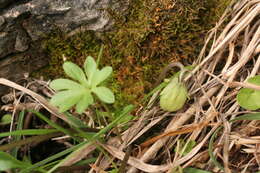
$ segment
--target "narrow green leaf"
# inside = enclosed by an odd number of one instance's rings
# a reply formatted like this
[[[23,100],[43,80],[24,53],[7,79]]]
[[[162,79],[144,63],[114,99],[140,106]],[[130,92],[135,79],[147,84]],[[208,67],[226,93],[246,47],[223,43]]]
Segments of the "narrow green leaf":
[[[30,165],[29,164],[25,162],[22,162],[16,159],[10,155],[4,152],[0,151],[0,171],[5,171],[16,168],[25,168]]]
[[[235,118],[230,121],[232,122],[240,120],[260,120],[260,113],[252,113],[248,114],[245,114],[241,116]]]
[[[162,82],[162,83],[155,87],[152,91],[145,95],[143,99],[142,98],[142,102],[143,102],[147,101],[149,97],[156,93],[156,92],[161,90],[167,86],[169,84],[166,82]]]
[[[68,112],[64,112],[64,113],[69,121],[70,123],[69,124],[73,126],[71,127],[78,128],[84,128],[89,127],[85,124],[84,123],[84,122],[76,117],[76,116],[73,115]]]
[[[41,135],[53,133],[58,132],[56,129],[27,129],[23,130],[19,130],[8,132],[6,132],[0,133],[0,137],[13,136],[28,135]]]
[[[134,107],[133,105],[129,105],[125,107],[117,118],[112,122],[104,128],[99,131],[99,132],[94,135],[91,141],[85,141],[81,143],[71,147],[61,152],[49,157],[49,158],[43,160],[27,168],[23,171],[20,173],[24,173],[27,171],[33,170],[33,169],[45,164],[54,160],[65,155],[82,148],[86,146],[84,145],[88,145],[88,143],[95,140],[115,126],[118,122],[122,118],[129,113],[134,109]],[[70,156],[69,154],[66,158],[58,164],[53,167],[49,172],[53,172],[55,170],[61,165],[63,161],[67,160]]]
[[[25,112],[23,109],[19,114],[17,124],[16,130],[22,130],[23,128],[24,122]],[[10,152],[10,153],[13,157],[17,158],[19,147],[17,147],[13,148]],[[14,135],[13,142],[21,140],[22,135],[16,135],[15,137]]]
[[[224,170],[223,166],[218,162],[213,152],[213,150],[214,140],[219,131],[223,128],[222,126],[216,129],[216,130],[211,137],[209,142],[209,146],[208,148],[210,157],[213,162],[216,166],[222,170]],[[245,114],[236,118],[233,119],[229,122],[232,122],[240,120],[260,120],[260,113],[251,113],[249,114]]]
[[[98,70],[94,73],[93,78],[91,82],[91,86],[94,87],[96,87],[98,85],[110,76],[112,72],[112,67],[108,66],[106,68],[105,66],[102,70]]]
[[[53,155],[45,159],[30,166],[20,172],[21,173],[30,173],[33,169],[38,168],[38,167],[46,164],[61,157],[74,151],[80,147],[86,144],[87,143],[89,142],[87,141],[83,141],[85,142],[80,143],[65,150],[63,150],[63,151]]]
[[[86,85],[87,85],[87,80],[85,74],[81,68],[77,65],[71,62],[66,62],[63,64],[63,68],[66,74],[73,79],[79,81],[81,84]]]
[[[72,158],[76,156],[74,155],[79,153],[78,152],[82,151],[87,145],[89,145],[95,140],[105,133],[111,129],[116,126],[119,121],[134,109],[134,107],[133,105],[129,105],[125,107],[117,118],[112,122],[102,129],[92,137],[93,138],[89,140],[91,141],[86,141],[81,143],[76,146],[72,146],[75,147],[75,148],[71,154],[70,154],[64,159],[59,163],[53,167],[53,168],[48,171],[48,173],[51,173],[57,169],[61,165],[66,161],[67,161]]]
[[[217,134],[223,127],[218,127],[220,128],[217,128],[215,132],[213,134],[210,139],[209,144],[208,150],[211,161],[220,169],[223,171],[224,171],[224,169],[222,165],[218,162],[213,152],[213,150],[214,140]]]
[[[104,45],[105,44],[102,44],[98,55],[97,62],[97,68],[99,65],[99,63],[103,53]]]
[[[202,170],[200,169],[194,168],[188,167],[190,168],[184,168],[183,172],[184,170],[184,173],[210,173],[212,172]]]
[[[33,113],[38,117],[47,123],[51,126],[64,133],[67,135],[71,136],[73,137],[72,133],[68,130],[53,122],[49,119],[39,112],[32,110],[30,110],[28,111]]]
[[[60,90],[66,90],[70,89],[73,90],[83,89],[83,86],[79,84],[78,83],[68,79],[61,79],[63,78],[54,80],[50,83],[50,87],[55,90],[57,91]]]
[[[180,146],[179,148],[176,148],[173,150],[182,156],[185,156],[187,154],[193,149],[196,144],[196,141],[192,140],[188,141],[188,142],[182,139],[179,140]]]
[[[88,78],[88,81],[91,83],[93,76],[96,72],[97,70],[97,65],[93,57],[89,56],[88,56],[85,61],[84,64],[84,70]]]
[[[97,88],[93,88],[92,91],[97,95],[100,100],[106,103],[114,103],[115,99],[113,92],[109,89],[105,87],[95,87]]]
[[[90,92],[85,92],[81,99],[81,101],[80,99],[76,106],[76,111],[81,114],[82,113],[83,113],[88,106],[92,104],[93,104],[94,101],[92,96]]]
[[[124,108],[119,114],[115,120],[106,126],[97,133],[95,134],[93,138],[95,138],[95,139],[99,137],[103,134],[107,132],[109,130],[116,126],[120,120],[130,113],[134,108],[134,106],[133,105],[129,105],[125,107]]]
[[[65,90],[67,91],[62,91],[56,94],[51,98],[50,103],[54,105],[59,107],[59,111],[62,112],[64,112],[68,110],[73,106],[82,98],[84,90]]]
[[[211,137],[209,143],[209,154],[211,159],[216,166],[222,170],[224,170],[223,166],[218,162],[213,152],[213,150],[214,140],[219,131],[223,128],[222,126],[216,129],[216,130]],[[251,114],[246,114],[238,117],[231,120],[230,122],[238,121],[239,120],[260,120],[260,113],[253,113]]]
[[[48,171],[47,173],[51,173],[53,172],[59,167],[66,162],[69,163],[67,162],[71,162],[71,160],[74,160],[72,159],[79,155],[83,152],[82,150],[87,147],[91,145],[92,143],[93,142],[88,142],[82,146],[81,147],[76,149],[60,162],[53,167],[49,170]]]

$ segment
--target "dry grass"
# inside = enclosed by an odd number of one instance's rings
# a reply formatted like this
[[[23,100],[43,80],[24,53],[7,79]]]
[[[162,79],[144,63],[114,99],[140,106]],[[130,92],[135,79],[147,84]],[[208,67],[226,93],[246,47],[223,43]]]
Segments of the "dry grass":
[[[120,168],[121,172],[133,173],[142,172],[166,172],[170,173],[177,168],[185,168],[190,166],[199,168],[213,172],[240,172],[244,173],[251,172],[255,172],[259,169],[260,159],[259,151],[260,137],[259,127],[260,123],[258,120],[232,122],[231,120],[240,115],[251,112],[242,109],[236,101],[236,95],[239,89],[245,86],[259,90],[259,86],[251,85],[243,81],[252,76],[259,75],[260,59],[260,0],[242,0],[238,1],[234,1],[225,12],[218,23],[209,33],[199,57],[194,70],[186,76],[184,80],[189,90],[190,100],[181,111],[171,113],[160,110],[156,93],[151,99],[147,106],[138,110],[136,114],[139,118],[126,130],[121,135],[121,140],[117,137],[109,137],[106,143],[97,143],[86,146],[83,151],[61,166],[69,166],[85,157],[95,150],[96,146],[102,146],[112,157],[103,156],[101,153],[95,164],[90,165],[91,169],[89,172],[103,172],[108,168],[112,168],[112,162],[116,159],[123,160],[127,168]],[[0,79],[0,83],[14,88],[23,92],[37,100],[40,105],[57,117],[67,121],[66,117],[58,112],[56,108],[50,105],[43,97],[28,89],[20,86],[5,79]],[[190,141],[195,141],[195,145],[187,154],[183,154],[183,140],[186,144]],[[209,152],[215,156],[215,161],[211,161]]]
[[[145,172],[170,172],[175,168],[179,166],[183,168],[190,166],[199,167],[214,172],[255,172],[259,166],[259,156],[258,152],[259,144],[259,121],[254,121],[232,122],[228,121],[239,115],[250,112],[240,108],[236,101],[236,95],[241,86],[247,85],[244,81],[250,77],[259,74],[260,58],[259,52],[260,34],[260,0],[241,0],[230,5],[217,24],[209,33],[205,45],[200,54],[199,60],[196,67],[189,76],[185,78],[186,85],[188,86],[191,99],[184,109],[175,113],[164,113],[158,107],[156,102],[150,105],[139,114],[140,119],[131,126],[123,135],[123,143],[101,144],[112,156],[118,159],[123,160],[125,154],[122,150],[132,144],[136,144],[145,132],[149,131],[154,128],[155,124],[161,124],[160,129],[160,135],[153,138],[145,136],[147,141],[141,144],[141,147],[135,146],[128,160],[129,168],[127,168],[127,173]],[[210,159],[208,152],[209,142],[211,136],[219,126],[225,127],[217,135],[214,141],[213,150],[217,159],[223,166],[224,171],[215,166]],[[178,144],[179,139],[196,141],[196,145],[187,155],[182,155],[174,151]],[[104,170],[111,164],[104,158],[96,165]],[[171,120],[167,125],[161,122],[171,116]]]

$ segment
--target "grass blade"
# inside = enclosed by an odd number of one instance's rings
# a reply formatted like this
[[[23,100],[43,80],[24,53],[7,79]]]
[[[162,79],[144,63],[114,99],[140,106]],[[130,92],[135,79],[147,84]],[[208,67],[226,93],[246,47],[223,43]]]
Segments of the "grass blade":
[[[134,107],[133,105],[130,105],[126,106],[118,117],[112,122],[104,128],[102,129],[91,138],[91,140],[84,144],[80,147],[76,149],[69,155],[59,163],[52,168],[46,173],[52,173],[54,171],[65,162],[72,158],[82,150],[87,146],[85,145],[89,145],[95,140],[96,140],[102,135],[117,125],[118,122],[125,116],[134,109]]]
[[[208,151],[209,149],[209,155],[213,163],[220,169],[224,171],[224,170],[223,166],[219,163],[214,155],[213,150],[213,148],[214,140],[217,134],[222,128],[223,127],[219,127],[213,134],[210,139],[209,144]]]
[[[25,114],[24,110],[19,113],[19,114],[17,126],[16,130],[22,130],[23,128],[24,112]],[[15,157],[16,159],[17,157],[18,150],[19,148],[18,147],[14,148],[11,152],[11,155]],[[14,141],[18,141],[20,140],[22,135],[18,135],[14,136]]]
[[[13,136],[29,135],[41,135],[48,134],[52,133],[59,132],[59,130],[53,129],[27,129],[23,130],[18,130],[10,132],[8,132],[0,133],[0,137]]]
[[[236,118],[232,119],[231,122],[237,121],[240,120],[260,120],[260,113],[251,113],[249,114],[245,114]]]
[[[73,137],[72,133],[68,130],[64,128],[53,122],[47,118],[42,114],[39,112],[32,110],[30,110],[28,111],[33,113],[41,119],[43,120],[51,126],[64,133],[72,137]]]

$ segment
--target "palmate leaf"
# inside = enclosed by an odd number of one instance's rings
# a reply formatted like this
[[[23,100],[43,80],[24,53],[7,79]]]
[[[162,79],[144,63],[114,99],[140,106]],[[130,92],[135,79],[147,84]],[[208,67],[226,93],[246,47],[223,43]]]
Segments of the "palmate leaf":
[[[97,88],[93,88],[92,91],[97,95],[100,100],[106,103],[114,103],[115,99],[113,92],[109,89],[105,87],[95,87]]]
[[[86,74],[88,78],[89,83],[91,83],[93,76],[96,72],[98,69],[97,70],[97,65],[94,59],[90,56],[88,56],[84,63],[84,69]]]
[[[71,80],[67,79],[61,79],[63,78],[54,80],[50,83],[50,87],[55,90],[57,91],[60,90],[77,90],[85,88],[81,85]]]
[[[67,91],[63,91],[59,92],[52,97],[50,101],[50,103],[54,105],[59,107],[59,111],[62,112],[64,112],[68,110],[73,106],[78,103],[84,94],[84,91],[86,90],[65,90]]]
[[[251,89],[249,88],[244,88],[240,90],[237,95],[237,100],[240,106],[246,109],[251,110],[256,110],[260,108],[260,91]],[[251,84],[259,85],[260,87],[260,75],[258,75],[253,77],[252,77],[247,80],[248,83],[253,83]]]
[[[81,114],[86,108],[94,102],[91,92],[93,92],[97,95],[100,100],[106,103],[113,103],[115,100],[114,94],[106,87],[95,87],[106,79],[112,72],[112,67],[106,67],[101,70],[98,70],[97,65],[94,59],[89,56],[86,60],[84,64],[84,72],[80,67],[75,64],[71,62],[64,62],[63,66],[65,73],[74,80],[79,81],[79,83],[68,79],[58,79],[54,80],[50,83],[50,87],[59,92],[52,97],[50,102],[55,106],[58,106],[60,112],[64,112],[68,110],[72,107],[76,105],[76,111]]]
[[[81,68],[77,65],[71,62],[65,62],[63,65],[64,72],[70,77],[73,79],[78,81],[85,86],[87,86],[88,85],[87,80],[85,74]]]
[[[87,107],[92,104],[93,104],[94,101],[92,96],[90,92],[86,91],[88,92],[84,92],[83,97],[82,95],[81,101],[80,99],[76,106],[76,109],[77,113],[81,113],[80,114],[84,112]]]
[[[94,73],[93,78],[91,82],[91,87],[96,87],[98,85],[110,76],[112,72],[112,67],[106,66],[108,67],[105,67],[101,70],[97,70],[95,74]]]

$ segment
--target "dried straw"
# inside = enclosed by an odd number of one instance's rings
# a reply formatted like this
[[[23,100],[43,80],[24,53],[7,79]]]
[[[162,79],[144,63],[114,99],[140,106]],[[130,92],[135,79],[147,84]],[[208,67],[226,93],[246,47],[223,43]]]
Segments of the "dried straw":
[[[149,110],[144,110],[138,122],[135,122],[132,127],[125,132],[123,136],[124,144],[116,143],[117,147],[113,147],[108,144],[101,144],[105,149],[116,158],[122,160],[124,156],[122,150],[135,141],[153,126],[164,119],[159,116],[174,115],[172,119],[165,129],[160,137],[155,141],[136,157],[130,157],[127,164],[131,165],[126,173],[135,173],[140,171],[147,172],[169,172],[178,166],[186,167],[195,163],[205,154],[205,147],[208,147],[208,141],[214,131],[220,126],[224,127],[222,133],[217,137],[215,145],[220,147],[214,148],[214,152],[222,161],[225,172],[231,172],[232,167],[239,166],[234,163],[230,163],[230,158],[234,153],[229,152],[233,149],[242,153],[241,147],[244,146],[242,151],[252,155],[248,159],[242,167],[240,164],[240,168],[245,170],[251,166],[247,163],[258,163],[258,158],[256,154],[260,136],[250,136],[251,132],[255,132],[259,123],[255,121],[245,122],[244,128],[242,134],[238,126],[229,122],[229,120],[240,114],[244,113],[236,102],[236,95],[238,90],[242,87],[248,87],[260,90],[258,86],[249,84],[244,81],[250,77],[259,74],[260,58],[259,52],[260,34],[260,0],[240,0],[231,4],[216,25],[209,33],[204,46],[196,63],[196,67],[184,80],[187,84],[192,101],[182,110],[176,113],[167,113],[165,114],[154,106]],[[189,130],[182,138],[196,141],[197,145],[188,154],[183,156],[174,152],[172,148],[179,137],[176,132],[184,131],[186,126],[194,130]],[[150,161],[160,159],[163,165],[153,165]],[[205,168],[209,168],[208,165],[212,165],[206,153]],[[109,165],[105,160],[99,164],[104,169]],[[168,152],[159,153],[157,152],[168,149]],[[251,129],[253,125],[256,129]],[[225,22],[229,19],[229,23]],[[210,46],[209,50],[206,48]]]

